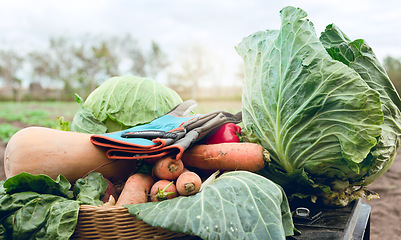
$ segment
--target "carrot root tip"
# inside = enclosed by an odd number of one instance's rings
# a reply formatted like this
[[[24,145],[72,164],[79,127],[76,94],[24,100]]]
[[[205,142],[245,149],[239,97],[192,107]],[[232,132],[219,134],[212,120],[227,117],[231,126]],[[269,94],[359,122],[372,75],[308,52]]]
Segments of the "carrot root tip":
[[[193,192],[195,189],[195,184],[191,182],[190,183],[186,183],[184,186],[184,188],[187,194],[188,193]]]

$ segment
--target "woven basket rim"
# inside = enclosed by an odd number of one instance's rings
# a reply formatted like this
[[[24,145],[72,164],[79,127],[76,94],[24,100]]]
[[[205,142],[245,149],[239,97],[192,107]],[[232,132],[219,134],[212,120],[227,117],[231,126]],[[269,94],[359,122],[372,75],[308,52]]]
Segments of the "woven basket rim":
[[[80,210],[89,210],[93,211],[104,210],[120,210],[127,209],[128,212],[128,209],[122,206],[108,205],[109,206],[98,205],[100,206],[86,205],[80,205]]]
[[[175,232],[159,227],[155,227],[143,221],[138,219],[133,215],[129,213],[128,209],[122,206],[104,206],[80,205],[78,220],[72,239],[153,239],[191,239],[193,236],[183,233]]]

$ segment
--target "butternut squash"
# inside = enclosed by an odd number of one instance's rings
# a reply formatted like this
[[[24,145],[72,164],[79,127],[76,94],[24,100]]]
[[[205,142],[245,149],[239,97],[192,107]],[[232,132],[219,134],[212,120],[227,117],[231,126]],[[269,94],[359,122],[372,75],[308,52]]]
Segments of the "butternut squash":
[[[90,142],[90,134],[64,131],[41,127],[29,127],[21,130],[14,134],[6,146],[4,158],[4,165],[5,173],[7,178],[18,174],[22,172],[27,172],[33,174],[45,174],[55,179],[61,174],[65,176],[71,183],[84,176],[90,171],[95,170],[103,174],[103,176],[113,182],[118,182],[125,181],[134,170],[136,165],[136,161],[130,160],[119,160],[114,162],[106,157],[104,150],[94,145]]]

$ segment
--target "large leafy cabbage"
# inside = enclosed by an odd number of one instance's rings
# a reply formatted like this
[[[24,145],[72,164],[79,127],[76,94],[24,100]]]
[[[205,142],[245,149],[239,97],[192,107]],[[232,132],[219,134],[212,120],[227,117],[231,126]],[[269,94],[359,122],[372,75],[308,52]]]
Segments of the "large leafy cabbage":
[[[147,123],[165,114],[182,102],[180,96],[173,90],[151,79],[128,75],[110,78],[91,93],[82,105],[81,109],[75,114],[71,128],[72,131],[91,133],[103,133],[123,130],[137,125]]]
[[[327,204],[343,205],[367,192],[359,187],[366,186],[387,170],[392,163],[400,144],[401,125],[400,116],[400,99],[387,75],[369,46],[362,40],[352,41],[334,25],[329,25],[319,38],[316,34],[312,23],[306,18],[307,14],[301,8],[287,7],[281,10],[282,27],[278,30],[269,30],[258,32],[247,37],[235,48],[244,60],[245,72],[243,95],[243,116],[244,130],[249,140],[260,144],[271,152],[271,161],[261,173],[282,185],[289,193],[300,197],[311,196],[315,201],[317,196],[322,196]]]

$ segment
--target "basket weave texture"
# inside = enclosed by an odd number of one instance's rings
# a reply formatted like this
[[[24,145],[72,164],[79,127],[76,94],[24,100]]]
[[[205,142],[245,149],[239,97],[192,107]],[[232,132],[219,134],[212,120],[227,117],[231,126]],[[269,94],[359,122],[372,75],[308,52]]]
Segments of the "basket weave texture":
[[[72,239],[193,239],[194,236],[191,236],[183,233],[179,233],[158,227],[152,226],[136,218],[130,214],[126,208],[122,207],[100,207],[85,205],[81,205],[78,220],[75,231],[71,238]]]

